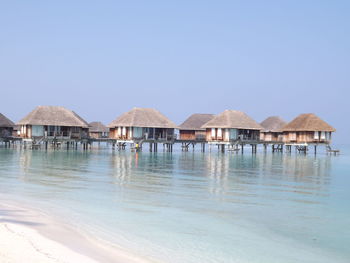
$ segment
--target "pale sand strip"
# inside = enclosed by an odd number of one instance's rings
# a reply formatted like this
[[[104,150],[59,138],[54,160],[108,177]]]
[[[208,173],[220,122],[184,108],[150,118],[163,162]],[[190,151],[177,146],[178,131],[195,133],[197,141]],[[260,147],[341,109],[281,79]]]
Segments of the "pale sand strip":
[[[1,199],[0,210],[0,263],[95,263],[99,262],[108,263],[145,263],[150,261],[142,259],[125,251],[120,247],[104,244],[81,234],[68,226],[58,221],[39,211],[10,202],[5,203]]]
[[[91,263],[96,263],[96,261],[74,251],[56,242],[42,236],[36,231],[28,227],[17,224],[9,223],[0,223],[0,262],[5,263],[74,263],[78,262]]]

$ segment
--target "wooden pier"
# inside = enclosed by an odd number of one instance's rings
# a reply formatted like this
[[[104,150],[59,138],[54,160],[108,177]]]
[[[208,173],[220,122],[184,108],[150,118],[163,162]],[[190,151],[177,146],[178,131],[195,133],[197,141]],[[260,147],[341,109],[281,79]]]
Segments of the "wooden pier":
[[[99,144],[103,143],[115,150],[121,151],[129,148],[132,151],[142,151],[146,149],[150,152],[159,152],[159,145],[163,145],[160,149],[166,152],[173,152],[174,145],[180,145],[180,150],[186,152],[191,150],[195,151],[198,144],[200,147],[200,151],[204,153],[207,149],[210,153],[215,149],[219,152],[232,152],[237,153],[239,152],[243,154],[248,145],[251,149],[251,153],[256,155],[258,146],[262,146],[262,151],[266,153],[270,148],[272,153],[291,153],[294,147],[296,153],[300,153],[307,154],[312,148],[315,155],[318,151],[318,147],[324,146],[326,150],[326,153],[337,155],[341,152],[340,151],[332,148],[330,144],[310,143],[286,143],[278,141],[272,141],[268,142],[259,140],[236,140],[228,142],[218,141],[190,140],[184,140],[178,139],[170,140],[157,140],[153,139],[135,140],[122,140],[107,138],[86,138],[76,139],[61,137],[42,137],[33,139],[29,139],[10,136],[12,137],[0,137],[0,144],[3,144],[7,148],[19,146],[24,149],[30,149],[34,150],[39,149],[57,149],[76,150],[80,149],[85,151],[91,149],[94,144]],[[147,143],[149,147],[144,147]]]

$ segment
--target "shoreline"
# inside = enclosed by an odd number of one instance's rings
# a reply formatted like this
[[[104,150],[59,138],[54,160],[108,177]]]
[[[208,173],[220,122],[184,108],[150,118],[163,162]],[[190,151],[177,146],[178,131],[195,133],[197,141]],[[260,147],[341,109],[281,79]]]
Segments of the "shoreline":
[[[125,251],[120,247],[105,243],[83,234],[68,225],[57,220],[41,211],[11,202],[4,201],[0,205],[0,261],[6,263],[22,263],[20,262],[35,263],[39,262],[46,263],[73,263],[78,262],[95,263],[99,262],[114,263],[149,263],[150,261],[142,259]]]

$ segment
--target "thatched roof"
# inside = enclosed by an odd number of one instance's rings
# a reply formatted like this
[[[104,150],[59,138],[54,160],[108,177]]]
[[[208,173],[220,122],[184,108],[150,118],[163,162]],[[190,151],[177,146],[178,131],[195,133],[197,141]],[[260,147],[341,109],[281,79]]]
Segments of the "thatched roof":
[[[4,115],[0,113],[0,127],[14,127],[15,124],[5,116]]]
[[[109,130],[103,123],[99,122],[93,122],[89,123],[89,131],[92,132],[109,132]]]
[[[272,116],[267,118],[262,122],[259,124],[265,129],[261,132],[281,132],[281,128],[287,124],[283,119],[277,116]]]
[[[177,128],[176,124],[171,121],[157,110],[150,108],[134,108],[131,110],[123,114],[109,124],[108,127],[112,128],[117,127],[134,127],[167,128]]]
[[[201,128],[204,124],[211,120],[216,115],[212,114],[193,114],[183,122],[179,127],[180,130],[206,130],[203,128]]]
[[[336,132],[335,128],[334,128],[314,114],[312,113],[308,113],[310,114],[301,114],[282,128],[283,131],[317,131]]]
[[[60,126],[64,126],[79,127],[88,128],[88,123],[78,115],[74,112],[70,110],[63,107],[57,106],[38,106],[24,118],[18,122],[18,125],[41,125]]]
[[[233,110],[225,110],[225,111],[216,116],[211,120],[202,126],[202,128],[230,128],[245,129],[262,130],[263,128],[255,121],[246,114],[244,112]]]

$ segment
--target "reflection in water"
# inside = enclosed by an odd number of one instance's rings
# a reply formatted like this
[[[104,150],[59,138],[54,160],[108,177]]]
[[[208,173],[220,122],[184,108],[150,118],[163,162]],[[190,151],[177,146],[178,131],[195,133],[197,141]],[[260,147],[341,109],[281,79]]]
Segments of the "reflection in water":
[[[333,181],[334,174],[332,165],[336,158],[329,156],[270,154],[244,155],[232,153],[200,153],[194,152],[173,153],[161,152],[157,153],[98,150],[89,152],[71,151],[18,151],[11,149],[0,149],[0,192],[18,199],[23,199],[43,206],[49,210],[65,212],[74,218],[74,222],[94,228],[94,233],[114,242],[119,242],[147,257],[161,259],[167,262],[217,262],[234,262],[233,258],[239,258],[241,262],[259,262],[264,261],[295,262],[285,255],[308,253],[303,256],[311,262],[326,262],[330,253],[334,262],[335,255],[341,259],[349,255],[343,243],[333,231],[337,226],[346,226],[345,221],[338,220],[334,222],[339,212],[334,208],[328,206],[330,202],[339,203]],[[282,253],[276,255],[276,245]],[[321,255],[316,253],[316,249],[322,249]],[[339,211],[344,212],[344,206]],[[252,254],[250,248],[255,248]]]
[[[330,182],[331,156],[325,156],[318,157],[303,155],[292,156],[280,154],[245,155],[233,154],[208,154],[187,152],[180,154],[135,153],[121,152],[113,152],[110,156],[110,168],[109,173],[114,179],[114,183],[120,185],[126,185],[131,188],[138,187],[148,191],[164,191],[178,181],[177,177],[181,175],[181,187],[192,189],[198,188],[204,188],[203,184],[198,184],[199,181],[207,180],[205,187],[209,193],[217,196],[234,194],[238,196],[256,196],[257,186],[266,187],[273,191],[281,191],[292,192],[296,194],[324,194],[327,186]]]
[[[33,184],[40,184],[46,186],[57,186],[60,190],[69,189],[73,189],[82,187],[81,182],[90,179],[86,176],[89,172],[88,162],[91,156],[87,153],[70,151],[50,151],[46,152],[36,151],[21,151],[19,155],[19,166],[21,170],[20,176],[22,181],[23,180]],[[77,184],[77,179],[80,184]]]
[[[185,152],[181,154],[161,153],[130,153],[125,151],[108,153],[104,152],[97,152],[93,153],[69,151],[24,151],[4,150],[2,154],[2,164],[12,164],[12,169],[16,169],[16,159],[20,169],[18,173],[19,179],[29,183],[45,186],[49,186],[58,191],[66,191],[86,187],[92,182],[110,176],[107,180],[118,186],[120,192],[124,186],[131,190],[138,191],[136,196],[141,195],[146,195],[151,192],[166,194],[183,195],[185,190],[203,193],[203,190],[215,197],[226,201],[242,203],[262,203],[257,198],[261,193],[262,187],[273,198],[272,192],[284,192],[294,194],[288,197],[297,202],[311,202],[308,195],[327,195],[327,187],[330,183],[331,156],[325,156],[318,157],[303,155],[290,156],[283,154],[271,154],[249,155],[213,153],[209,154]]]

